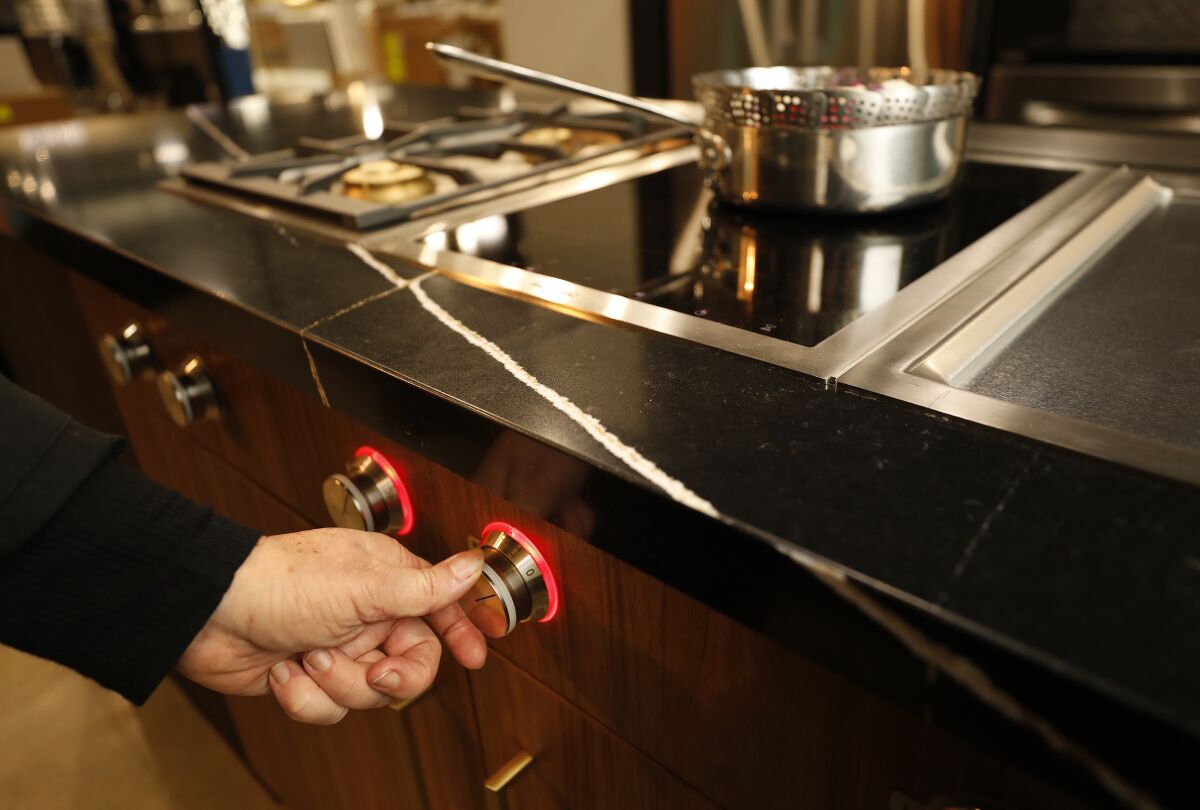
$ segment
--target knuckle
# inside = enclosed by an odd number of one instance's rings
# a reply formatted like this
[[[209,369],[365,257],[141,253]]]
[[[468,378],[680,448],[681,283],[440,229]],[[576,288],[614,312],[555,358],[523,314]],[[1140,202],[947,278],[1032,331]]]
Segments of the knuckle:
[[[432,687],[436,677],[437,667],[436,659],[431,666],[424,668],[414,684],[414,694],[419,694],[423,693]]]
[[[287,716],[293,720],[299,721],[303,720],[304,711],[309,702],[306,696],[290,693],[276,694],[277,701]]]
[[[331,711],[326,713],[318,720],[313,724],[327,726],[336,724],[346,717],[349,711],[347,707],[338,705]]]
[[[438,593],[438,578],[432,569],[421,568],[423,569],[413,569],[413,574],[410,579],[412,590],[411,596],[414,605],[420,613],[424,614],[430,610],[436,602]]]

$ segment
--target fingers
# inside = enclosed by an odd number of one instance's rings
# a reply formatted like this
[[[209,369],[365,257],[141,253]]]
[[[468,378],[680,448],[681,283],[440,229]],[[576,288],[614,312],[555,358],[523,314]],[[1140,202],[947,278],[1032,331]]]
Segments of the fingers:
[[[358,660],[351,658],[339,648],[311,651],[303,656],[303,670],[321,690],[335,703],[342,707],[359,710],[374,709],[387,704],[391,698],[373,689],[366,677],[370,666],[385,656],[378,650],[368,653]]]
[[[386,656],[367,667],[366,677],[374,689],[393,698],[406,699],[419,695],[432,685],[439,666],[441,646],[436,637],[426,624],[419,619],[405,619],[397,622],[396,627],[382,646]]]
[[[365,584],[370,588],[372,608],[366,618],[372,622],[390,618],[424,616],[455,602],[469,590],[481,574],[483,563],[482,553],[477,550],[469,550],[455,555],[435,565],[422,567],[415,563],[416,557],[410,557],[406,567],[382,566]]]
[[[459,603],[455,603],[432,613],[426,618],[432,628],[441,637],[455,659],[462,665],[470,669],[480,669],[486,661],[487,649],[486,640],[480,630],[468,617]]]
[[[334,701],[305,671],[299,664],[287,658],[271,667],[268,680],[272,693],[287,715],[296,721],[318,725],[331,725],[340,721],[346,714],[348,709]]]
[[[436,632],[444,641],[454,657],[464,666],[471,669],[478,669],[485,663],[487,650],[486,641],[476,626],[469,620],[458,602],[454,602],[427,615],[426,619]],[[409,552],[406,557],[406,563],[416,568],[429,568],[431,564],[422,558]],[[346,651],[353,657],[353,653]]]
[[[395,624],[393,619],[360,626],[358,635],[347,641],[336,646],[348,657],[357,660],[366,653],[379,647],[390,634]]]

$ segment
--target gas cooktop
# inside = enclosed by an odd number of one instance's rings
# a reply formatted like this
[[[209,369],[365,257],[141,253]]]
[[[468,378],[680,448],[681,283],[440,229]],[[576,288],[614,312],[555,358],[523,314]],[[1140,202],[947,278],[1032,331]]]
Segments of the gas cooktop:
[[[308,217],[313,228],[332,227],[353,233],[405,222],[526,187],[685,143],[688,132],[679,128],[672,129],[626,113],[574,113],[566,103],[546,108],[491,109],[461,108],[452,117],[422,122],[383,121],[379,137],[352,136],[332,140],[302,137],[289,149],[224,161],[191,164],[182,168],[179,182],[167,183],[167,189],[232,207],[266,203],[290,214]]]

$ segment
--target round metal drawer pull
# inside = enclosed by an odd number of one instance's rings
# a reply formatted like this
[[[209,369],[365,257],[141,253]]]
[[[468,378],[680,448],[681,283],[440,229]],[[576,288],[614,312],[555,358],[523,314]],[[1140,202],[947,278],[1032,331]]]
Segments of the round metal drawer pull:
[[[182,428],[201,420],[218,420],[221,416],[221,404],[215,387],[199,357],[191,356],[176,372],[164,371],[157,377],[157,387],[165,409],[172,420]]]
[[[99,341],[99,349],[104,366],[111,379],[120,386],[139,378],[150,378],[157,370],[157,363],[152,349],[145,339],[144,332],[137,322],[131,321],[126,324],[118,335],[104,334]]]

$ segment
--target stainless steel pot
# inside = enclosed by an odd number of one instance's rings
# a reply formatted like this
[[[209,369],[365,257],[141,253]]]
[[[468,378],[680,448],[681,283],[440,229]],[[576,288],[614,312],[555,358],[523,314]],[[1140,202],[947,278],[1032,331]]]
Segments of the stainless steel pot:
[[[431,43],[426,46],[441,59],[462,64],[475,73],[492,78],[509,79],[602,100],[690,128],[701,148],[701,164],[720,199],[740,206],[844,212],[874,212],[908,207],[945,196],[957,175],[965,145],[967,120],[979,83],[974,74],[952,71],[931,71],[918,81],[904,68],[845,69],[772,67],[698,74],[692,84],[705,113],[702,125],[670,109],[638,99],[478,55],[453,46]]]

